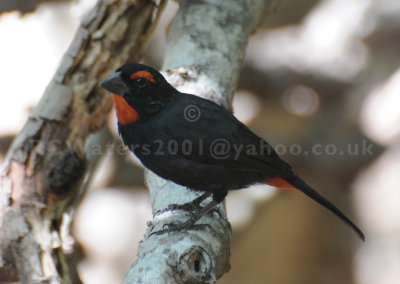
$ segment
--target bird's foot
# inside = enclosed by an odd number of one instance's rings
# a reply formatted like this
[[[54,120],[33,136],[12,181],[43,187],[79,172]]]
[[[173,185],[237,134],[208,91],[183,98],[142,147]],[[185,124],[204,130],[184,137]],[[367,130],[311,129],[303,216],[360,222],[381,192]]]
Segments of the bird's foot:
[[[157,214],[161,214],[170,211],[180,210],[188,212],[200,212],[204,209],[201,205],[202,202],[212,195],[212,192],[206,192],[204,193],[193,200],[189,202],[182,204],[171,204],[166,208],[157,212],[155,213]]]
[[[155,234],[159,235],[166,233],[178,232],[187,229],[191,229],[195,228],[195,224],[199,219],[212,210],[216,207],[217,203],[214,199],[208,204],[203,207],[201,204],[206,198],[212,194],[207,192],[206,193],[198,197],[194,200],[190,202],[183,204],[171,204],[165,209],[156,213],[157,214],[164,213],[169,211],[180,210],[185,211],[188,218],[186,221],[177,223],[171,223],[163,225],[162,230],[157,231],[150,234],[150,235]],[[218,214],[220,212],[217,210]]]

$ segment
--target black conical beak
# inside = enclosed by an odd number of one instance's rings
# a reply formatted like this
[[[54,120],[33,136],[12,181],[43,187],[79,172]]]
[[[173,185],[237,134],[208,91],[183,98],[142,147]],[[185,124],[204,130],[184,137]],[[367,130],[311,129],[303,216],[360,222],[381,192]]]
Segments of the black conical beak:
[[[115,73],[108,77],[100,83],[100,86],[107,90],[108,91],[114,94],[122,95],[126,93],[128,91],[128,87],[122,79],[121,76],[121,72],[115,72]]]

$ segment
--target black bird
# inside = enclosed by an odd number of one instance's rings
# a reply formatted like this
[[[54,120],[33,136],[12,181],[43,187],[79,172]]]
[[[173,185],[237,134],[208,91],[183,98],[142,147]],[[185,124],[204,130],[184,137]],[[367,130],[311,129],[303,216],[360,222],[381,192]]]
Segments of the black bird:
[[[289,164],[282,160],[270,145],[234,117],[230,112],[213,102],[190,94],[181,93],[169,84],[163,76],[153,68],[137,63],[129,63],[122,66],[112,75],[102,82],[101,86],[112,93],[118,120],[118,129],[124,143],[141,161],[143,165],[161,177],[192,189],[205,192],[193,202],[182,206],[192,210],[192,224],[222,201],[230,190],[238,190],[254,184],[265,183],[280,188],[299,190],[332,212],[349,225],[362,240],[366,239],[361,230],[330,202],[318,193],[298,176]],[[212,194],[213,200],[207,205],[201,208],[200,203]]]

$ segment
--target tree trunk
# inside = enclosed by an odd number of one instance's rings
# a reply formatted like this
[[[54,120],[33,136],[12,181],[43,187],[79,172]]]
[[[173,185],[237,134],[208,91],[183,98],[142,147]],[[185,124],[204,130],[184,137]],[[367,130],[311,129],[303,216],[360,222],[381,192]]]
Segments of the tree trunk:
[[[183,0],[179,11],[171,27],[169,34],[166,58],[163,66],[167,80],[181,91],[198,95],[216,102],[227,108],[231,106],[232,95],[235,90],[248,37],[254,30],[266,6],[270,7],[275,3],[261,0],[243,0],[221,1],[215,0],[201,1]],[[169,205],[189,202],[198,196],[196,192],[165,180],[148,171],[146,177],[151,196],[154,218],[149,224],[144,240],[139,245],[138,258],[131,268],[124,283],[213,283],[229,269],[231,229],[226,217],[224,204],[220,204],[216,209],[200,219],[194,229],[160,234],[151,234],[164,228],[168,224],[185,222],[187,218],[183,211],[176,210],[172,211],[165,210]],[[186,115],[192,116],[201,115],[195,109]]]
[[[138,61],[142,55],[165,2],[162,0],[157,2],[138,0],[115,1],[105,0],[99,2],[82,22],[61,64],[38,105],[33,111],[24,127],[13,143],[8,153],[0,181],[0,281],[21,281],[25,283],[75,283],[79,282],[76,272],[76,259],[72,253],[73,243],[69,235],[69,224],[75,208],[85,192],[85,182],[89,179],[91,166],[86,162],[85,143],[88,135],[97,131],[103,127],[112,104],[110,96],[98,86],[99,82],[126,61]]]

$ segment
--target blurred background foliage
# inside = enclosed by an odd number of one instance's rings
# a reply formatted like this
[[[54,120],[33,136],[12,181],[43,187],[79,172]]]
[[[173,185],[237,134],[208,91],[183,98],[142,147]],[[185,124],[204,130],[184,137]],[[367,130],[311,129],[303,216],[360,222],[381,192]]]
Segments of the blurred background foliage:
[[[282,2],[273,13],[265,17],[260,28],[250,39],[233,105],[235,115],[272,144],[306,180],[356,221],[365,232],[367,240],[364,244],[334,216],[298,192],[279,192],[262,186],[231,193],[227,199],[228,214],[233,227],[231,270],[218,283],[277,283],[282,284],[319,283],[400,284],[400,2],[396,0],[295,0]],[[80,262],[79,271],[85,283],[120,283],[135,257],[137,245],[143,235],[147,220],[151,219],[151,207],[143,180],[143,168],[122,146],[115,129],[115,115],[111,112],[108,126],[99,134],[90,138],[88,153],[93,156],[104,154],[87,196],[78,211],[74,225],[75,236],[82,246],[86,258]],[[82,15],[94,4],[95,0],[51,1],[40,4],[32,13],[9,12],[0,14],[0,63],[0,163],[4,162],[4,156],[13,138],[19,131],[43,93],[72,37]],[[168,5],[143,61],[157,68],[161,66],[166,47],[166,30],[178,7],[172,0]],[[7,9],[0,5],[0,13]]]

